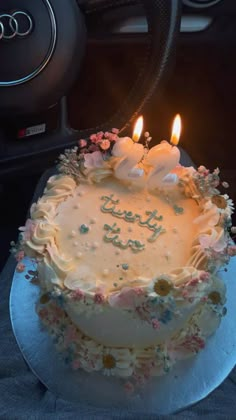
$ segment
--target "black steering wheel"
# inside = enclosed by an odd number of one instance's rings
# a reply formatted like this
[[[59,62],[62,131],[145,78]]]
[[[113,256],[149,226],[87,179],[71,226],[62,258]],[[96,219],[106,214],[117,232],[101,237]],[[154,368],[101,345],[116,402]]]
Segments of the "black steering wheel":
[[[1,58],[0,73],[0,118],[6,117],[34,113],[52,106],[65,96],[77,77],[83,58],[89,32],[86,27],[90,18],[98,19],[101,14],[112,9],[140,4],[143,8],[147,19],[148,29],[147,46],[139,69],[139,73],[126,97],[125,101],[110,119],[97,127],[91,127],[85,130],[76,131],[61,125],[61,134],[70,136],[64,142],[60,141],[60,148],[72,144],[73,138],[86,137],[93,131],[108,129],[112,127],[123,127],[133,120],[150,97],[154,90],[158,90],[166,75],[170,60],[173,54],[180,23],[180,0],[34,0],[1,0],[0,7],[0,54]],[[50,141],[43,140],[38,144],[39,150],[46,151],[47,147],[55,148],[58,142],[54,138]],[[37,148],[32,149],[28,146],[27,153],[32,153]]]

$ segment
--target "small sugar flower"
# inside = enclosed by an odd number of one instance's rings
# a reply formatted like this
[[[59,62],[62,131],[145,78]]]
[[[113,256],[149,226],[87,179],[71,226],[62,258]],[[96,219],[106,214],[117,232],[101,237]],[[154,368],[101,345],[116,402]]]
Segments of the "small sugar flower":
[[[94,298],[94,302],[97,304],[101,304],[105,302],[105,296],[101,293],[95,293]]]
[[[23,237],[25,241],[29,241],[32,237],[35,230],[36,226],[35,222],[30,219],[27,219],[25,226],[20,227],[19,229],[22,233],[23,231]]]
[[[72,365],[72,369],[75,370],[79,369],[81,366],[81,364],[79,360],[78,359],[74,359],[76,360],[73,360]]]
[[[210,274],[207,272],[203,272],[205,271],[201,272],[200,276],[200,280],[204,282],[207,282],[210,278]]]
[[[16,271],[20,273],[23,272],[24,272],[25,268],[25,265],[24,264],[19,262],[16,267]]]
[[[81,289],[77,289],[73,291],[70,294],[71,299],[77,301],[81,301],[84,297],[84,293]]]
[[[160,327],[160,321],[159,323],[158,319],[154,318],[154,320],[153,318],[151,322],[153,329],[158,330]]]
[[[20,251],[15,255],[16,261],[20,262],[24,257],[25,255],[24,256],[24,251],[22,250]]]
[[[127,377],[131,376],[133,372],[134,360],[134,356],[132,352],[128,349],[109,349],[107,348],[104,352],[102,358],[102,363],[103,373],[108,376],[113,375],[123,377]]]
[[[150,295],[154,297],[159,296],[164,297],[170,294],[171,290],[172,290],[173,286],[168,276],[160,276],[153,281],[151,285],[151,291]]]
[[[129,381],[125,383],[124,388],[127,393],[130,394],[134,392],[134,385],[130,382]]]

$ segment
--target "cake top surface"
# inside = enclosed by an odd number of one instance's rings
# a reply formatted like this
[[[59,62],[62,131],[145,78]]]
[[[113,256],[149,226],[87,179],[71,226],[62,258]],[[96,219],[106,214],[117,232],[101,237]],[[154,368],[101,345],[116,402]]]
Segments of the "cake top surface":
[[[199,206],[193,199],[187,198],[175,187],[168,193],[157,195],[149,191],[133,187],[128,187],[117,180],[110,178],[97,185],[87,185],[81,184],[75,189],[74,194],[58,206],[58,213],[55,218],[55,222],[58,227],[57,242],[60,250],[68,260],[70,256],[73,265],[79,267],[66,280],[66,285],[71,288],[73,281],[83,289],[93,290],[99,286],[104,288],[108,291],[116,290],[128,285],[139,286],[150,282],[154,277],[186,265],[191,255],[191,248],[193,239],[199,231],[198,226],[194,221],[200,214]]]
[[[192,167],[186,168],[179,165],[179,151],[165,142],[150,149],[127,138],[120,138],[114,133],[99,133],[91,137],[90,145],[85,139],[80,141],[80,150],[76,147],[67,151],[60,158],[59,169],[61,173],[49,179],[43,195],[31,208],[31,218],[22,229],[21,246],[29,255],[37,258],[40,265],[43,261],[44,276],[52,286],[73,290],[80,289],[89,293],[101,290],[106,294],[112,293],[127,287],[154,287],[156,279],[161,279],[168,285],[182,285],[204,272],[214,272],[228,261],[230,254],[234,253],[229,234],[233,204],[226,194],[221,194],[217,188],[220,182],[218,169],[211,173],[203,166],[196,170]]]

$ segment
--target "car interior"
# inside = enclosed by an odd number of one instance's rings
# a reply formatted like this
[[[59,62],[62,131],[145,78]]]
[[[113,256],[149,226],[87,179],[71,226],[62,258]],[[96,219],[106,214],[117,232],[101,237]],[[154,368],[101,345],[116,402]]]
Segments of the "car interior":
[[[165,1],[101,0],[46,0],[28,1],[2,0],[0,6],[0,196],[1,209],[0,230],[0,270],[9,255],[10,242],[17,239],[18,227],[24,224],[34,191],[41,176],[46,170],[55,167],[58,155],[66,148],[71,147],[81,138],[87,138],[91,133],[116,127],[130,134],[134,120],[141,112],[144,117],[144,130],[150,132],[153,145],[170,136],[171,123],[176,113],[181,113],[183,124],[180,146],[190,157],[196,166],[201,164],[212,170],[218,166],[221,171],[221,180],[229,183],[228,194],[236,201],[235,137],[236,93],[235,77],[236,71],[236,2],[232,0],[169,0]]]

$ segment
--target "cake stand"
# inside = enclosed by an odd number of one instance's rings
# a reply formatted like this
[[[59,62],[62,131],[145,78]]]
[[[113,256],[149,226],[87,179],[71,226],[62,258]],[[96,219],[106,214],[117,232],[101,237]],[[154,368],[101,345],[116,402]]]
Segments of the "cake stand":
[[[20,349],[26,361],[33,372],[46,387],[57,396],[69,401],[107,408],[114,408],[119,407],[134,413],[143,412],[153,414],[170,414],[185,408],[201,400],[221,384],[228,375],[236,363],[236,313],[235,308],[236,282],[234,278],[236,271],[236,261],[231,261],[227,272],[222,271],[219,275],[223,278],[227,286],[227,314],[222,320],[220,327],[213,336],[208,339],[206,347],[196,357],[179,362],[174,367],[167,375],[158,378],[154,378],[146,385],[142,391],[131,396],[126,394],[123,387],[118,379],[97,374],[89,374],[80,370],[74,371],[64,363],[47,333],[42,328],[34,307],[39,295],[39,288],[25,279],[25,273],[15,273],[13,279],[10,298],[10,315],[14,333]],[[24,262],[28,270],[35,270],[35,266],[28,258]]]

